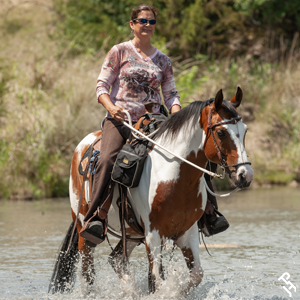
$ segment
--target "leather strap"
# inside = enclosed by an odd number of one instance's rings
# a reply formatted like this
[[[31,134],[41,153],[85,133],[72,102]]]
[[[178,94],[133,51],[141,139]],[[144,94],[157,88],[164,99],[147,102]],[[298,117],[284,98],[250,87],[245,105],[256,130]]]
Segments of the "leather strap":
[[[126,262],[128,261],[127,248],[126,231],[125,222],[125,215],[124,217],[125,211],[125,201],[126,196],[125,193],[127,193],[127,188],[120,185],[117,186],[119,186],[119,190],[120,198],[121,202],[119,208],[119,216],[121,227],[122,236],[123,246],[123,256],[124,262]]]
[[[237,122],[241,120],[241,116],[238,116],[233,118],[229,120],[223,120],[213,124],[211,124],[212,114],[212,105],[209,106],[208,122],[207,126],[208,132],[205,139],[203,148],[205,148],[206,143],[208,139],[209,133],[211,133],[212,137],[217,153],[220,163],[223,168],[236,167],[247,164],[251,165],[251,163],[250,162],[238,163],[240,164],[227,165],[226,161],[215,139],[215,137],[212,129],[216,127],[217,126],[219,126],[227,124],[237,124]],[[230,171],[228,168],[229,176],[231,178],[231,174],[236,171]]]

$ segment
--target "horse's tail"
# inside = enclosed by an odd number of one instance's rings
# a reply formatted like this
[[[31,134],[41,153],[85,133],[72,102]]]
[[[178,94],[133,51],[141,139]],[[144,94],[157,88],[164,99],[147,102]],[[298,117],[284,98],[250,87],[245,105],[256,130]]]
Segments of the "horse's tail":
[[[68,254],[67,252],[73,229],[75,225],[74,222],[72,222],[64,239],[54,268],[49,287],[48,293],[55,293],[59,292],[61,293],[66,291],[70,291],[73,286],[75,282],[75,277],[76,263],[78,259],[78,233],[75,229],[71,244],[70,251]]]

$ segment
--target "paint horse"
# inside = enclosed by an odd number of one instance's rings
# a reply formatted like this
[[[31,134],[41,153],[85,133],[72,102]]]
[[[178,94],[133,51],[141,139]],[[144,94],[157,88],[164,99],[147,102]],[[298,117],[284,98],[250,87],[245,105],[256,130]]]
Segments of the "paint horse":
[[[155,146],[146,159],[139,186],[128,190],[128,196],[138,221],[144,230],[146,250],[149,262],[149,289],[151,293],[162,284],[163,276],[161,252],[164,244],[167,240],[173,240],[182,252],[190,272],[190,277],[187,285],[182,287],[185,292],[201,283],[203,275],[199,257],[199,236],[197,224],[205,209],[207,198],[207,193],[204,183],[203,172],[183,162]],[[166,120],[161,126],[155,139],[160,144],[180,156],[203,168],[209,160],[224,167],[236,187],[243,188],[248,187],[253,179],[253,171],[248,160],[245,148],[245,138],[247,127],[242,121],[236,110],[242,101],[243,91],[239,87],[231,102],[223,100],[222,89],[217,93],[215,98],[204,102],[197,101],[192,103]],[[66,237],[54,270],[49,290],[53,292],[68,290],[72,282],[76,257],[79,251],[82,259],[82,273],[88,285],[92,286],[94,278],[93,251],[78,234],[83,226],[83,220],[88,208],[90,198],[87,180],[77,225],[75,223],[82,183],[82,177],[78,171],[78,166],[83,155],[96,138],[101,135],[101,131],[97,131],[84,138],[77,147],[73,156],[70,181],[70,197],[73,221]],[[121,232],[118,209],[116,202],[119,192],[116,186],[111,207],[108,214],[108,226],[116,232]],[[121,279],[128,276],[122,267],[122,241],[120,241],[111,257],[111,262]],[[127,251],[128,257],[139,242],[133,239],[127,241]],[[70,233],[75,225],[77,231],[71,242],[71,253],[65,254],[70,238]],[[132,238],[140,237],[128,227],[127,234]]]

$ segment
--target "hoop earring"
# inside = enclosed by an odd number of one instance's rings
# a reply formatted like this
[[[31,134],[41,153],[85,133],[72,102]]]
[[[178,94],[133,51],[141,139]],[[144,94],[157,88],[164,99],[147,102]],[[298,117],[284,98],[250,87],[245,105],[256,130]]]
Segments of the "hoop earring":
[[[131,33],[132,34],[134,35],[134,30],[132,28]]]

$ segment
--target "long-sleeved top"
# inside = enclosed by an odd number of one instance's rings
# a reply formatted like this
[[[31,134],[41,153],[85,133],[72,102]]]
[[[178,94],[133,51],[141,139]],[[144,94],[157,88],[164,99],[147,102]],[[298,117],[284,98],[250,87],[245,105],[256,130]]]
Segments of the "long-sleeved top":
[[[121,107],[129,111],[132,119],[135,123],[145,112],[145,108],[144,104],[149,103],[154,103],[152,110],[153,114],[159,112],[161,102],[160,89],[161,88],[165,104],[170,112],[172,105],[180,105],[179,95],[176,89],[171,62],[168,56],[167,56],[157,49],[151,56],[144,58],[138,52],[132,42],[128,41],[114,46],[107,55],[104,62],[98,79],[96,88],[98,102],[100,94],[109,94],[111,100],[114,105]],[[112,118],[111,114],[107,113],[107,118]]]

